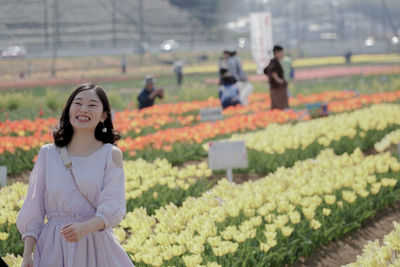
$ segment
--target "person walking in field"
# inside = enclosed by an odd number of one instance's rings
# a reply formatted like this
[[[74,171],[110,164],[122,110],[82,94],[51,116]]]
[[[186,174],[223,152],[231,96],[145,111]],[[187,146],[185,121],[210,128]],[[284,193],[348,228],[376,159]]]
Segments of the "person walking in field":
[[[177,85],[182,85],[183,79],[183,61],[179,60],[178,60],[174,62],[174,71],[176,75],[177,79]]]
[[[274,58],[270,62],[264,70],[264,74],[268,76],[269,79],[270,89],[271,109],[278,109],[283,110],[289,108],[288,96],[287,89],[287,82],[284,77],[284,71],[280,62],[284,55],[283,47],[276,45],[273,49]]]
[[[53,132],[54,143],[48,144],[41,147],[34,167],[30,176],[27,196],[17,217],[16,224],[24,242],[23,267],[35,267],[48,266],[67,267],[86,266],[90,267],[133,266],[132,262],[114,236],[112,229],[120,223],[126,213],[125,182],[122,154],[116,143],[121,137],[113,127],[110,104],[105,92],[101,87],[91,84],[82,84],[73,91],[67,101],[58,125]],[[36,247],[32,255],[32,250],[36,243]]]

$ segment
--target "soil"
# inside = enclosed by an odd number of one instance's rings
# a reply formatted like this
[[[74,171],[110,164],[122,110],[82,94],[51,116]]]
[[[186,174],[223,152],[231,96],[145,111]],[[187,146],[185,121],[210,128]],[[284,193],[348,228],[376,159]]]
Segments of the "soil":
[[[237,184],[241,184],[248,181],[254,181],[263,177],[265,177],[265,175],[254,174],[241,174],[233,173],[233,181]],[[225,173],[223,174],[214,174],[208,179],[213,182],[221,179],[226,178],[226,174]]]
[[[29,183],[29,179],[30,173],[32,171],[26,171],[24,172],[16,175],[12,175],[7,178],[7,184],[11,184],[17,182],[22,182],[27,184]]]

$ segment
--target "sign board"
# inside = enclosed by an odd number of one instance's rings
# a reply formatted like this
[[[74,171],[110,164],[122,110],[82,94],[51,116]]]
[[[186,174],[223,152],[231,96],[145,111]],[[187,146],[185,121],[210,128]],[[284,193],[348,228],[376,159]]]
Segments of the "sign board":
[[[398,147],[399,158],[400,160],[400,144],[399,142]]]
[[[7,170],[6,166],[0,166],[0,186],[5,186],[7,183]]]
[[[257,73],[260,74],[262,73],[264,68],[268,65],[269,61],[273,58],[273,54],[272,49],[273,49],[272,28],[272,23],[271,16],[270,12],[257,12],[255,13],[250,13],[250,24],[251,46],[251,50],[253,59],[257,66]]]
[[[210,142],[209,145],[208,159],[209,161],[209,168],[215,170],[226,170],[236,168],[248,168],[247,150],[244,141],[217,141],[215,142]]]
[[[205,108],[200,110],[200,115],[201,121],[214,121],[218,120],[223,119],[222,110],[222,108],[220,107],[216,107],[214,108]]]

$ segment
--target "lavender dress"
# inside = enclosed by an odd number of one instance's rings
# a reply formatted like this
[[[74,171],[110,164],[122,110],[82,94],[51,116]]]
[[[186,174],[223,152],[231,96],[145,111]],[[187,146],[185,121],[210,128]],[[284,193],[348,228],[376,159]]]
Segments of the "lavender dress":
[[[27,197],[18,215],[16,223],[23,239],[27,236],[32,236],[38,241],[34,253],[34,266],[47,267],[47,266],[68,267],[86,266],[90,267],[127,266],[133,266],[133,264],[114,236],[112,230],[123,218],[126,210],[124,173],[122,168],[115,164],[112,157],[112,144],[106,144],[101,148],[87,157],[77,157],[71,156],[75,177],[81,190],[97,208],[96,212],[77,190],[70,173],[64,166],[61,158],[54,144],[47,144],[41,148],[34,168],[31,173]],[[86,221],[97,215],[105,221],[105,229],[91,233],[75,243],[66,241],[60,233],[60,229],[67,224]],[[44,223],[45,216],[48,221]]]

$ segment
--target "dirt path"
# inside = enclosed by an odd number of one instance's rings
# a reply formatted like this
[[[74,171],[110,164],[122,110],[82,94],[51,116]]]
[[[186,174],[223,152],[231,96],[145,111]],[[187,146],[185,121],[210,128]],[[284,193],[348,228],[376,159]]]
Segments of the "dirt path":
[[[7,178],[7,184],[11,184],[17,182],[22,182],[28,184],[29,182],[29,178],[31,171],[29,170],[26,171],[20,174],[14,175],[12,175]]]
[[[372,218],[363,223],[362,227],[355,231],[347,234],[344,237],[337,241],[333,241],[318,249],[307,259],[301,258],[294,264],[290,267],[334,267],[354,262],[357,255],[361,255],[363,247],[370,241],[374,241],[378,239],[382,242],[383,237],[394,229],[393,222],[394,221],[400,222],[400,200],[392,207],[387,207],[378,213]]]

